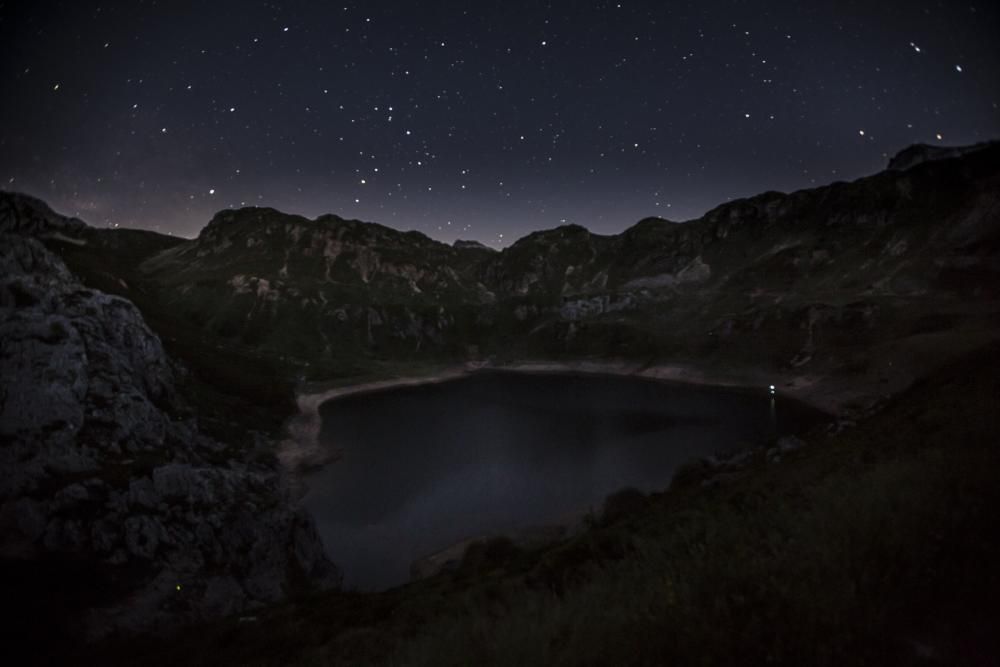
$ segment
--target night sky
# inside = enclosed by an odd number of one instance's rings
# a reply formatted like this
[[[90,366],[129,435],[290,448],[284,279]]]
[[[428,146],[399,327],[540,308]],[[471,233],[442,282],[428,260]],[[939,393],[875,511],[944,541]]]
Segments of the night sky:
[[[266,3],[262,2],[0,2],[0,187],[41,197],[59,211],[98,225],[147,228],[192,237],[221,208],[260,205],[314,217],[327,212],[424,232],[443,241],[465,238],[503,246],[534,230],[575,222],[599,233],[617,233],[647,215],[687,220],[726,200],[769,190],[787,191],[870,174],[882,168],[888,156],[911,143],[965,144],[1000,137],[1000,7],[994,2],[699,2]]]

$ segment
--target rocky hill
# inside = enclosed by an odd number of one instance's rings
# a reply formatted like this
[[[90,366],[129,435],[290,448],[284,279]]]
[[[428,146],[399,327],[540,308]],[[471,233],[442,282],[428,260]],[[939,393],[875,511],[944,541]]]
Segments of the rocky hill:
[[[291,503],[266,442],[221,443],[200,431],[189,402],[176,390],[184,370],[171,361],[135,306],[125,299],[83,287],[59,259],[34,238],[0,234],[0,548],[8,605],[18,604],[16,627],[46,617],[45,642],[69,632],[99,635],[116,630],[149,630],[240,611],[284,598],[298,586],[336,583],[336,571],[325,556],[310,517]]]
[[[680,224],[657,218],[645,219],[617,236],[600,236],[574,224],[531,234],[500,253],[465,243],[441,244],[423,235],[329,215],[312,220],[264,208],[220,211],[195,240],[148,236],[135,240],[80,228],[79,220],[48,241],[86,281],[134,299],[150,319],[161,312],[232,349],[247,349],[318,379],[370,361],[605,357],[654,363],[666,359],[818,375],[853,374],[875,381],[888,372],[885,351],[903,347],[913,362],[944,340],[961,348],[992,334],[1000,263],[1000,202],[1000,144],[950,149],[911,147],[892,160],[892,169],[867,178],[786,194],[771,192],[721,205],[700,218]],[[124,253],[115,277],[106,268]],[[47,207],[36,217],[52,219]]]

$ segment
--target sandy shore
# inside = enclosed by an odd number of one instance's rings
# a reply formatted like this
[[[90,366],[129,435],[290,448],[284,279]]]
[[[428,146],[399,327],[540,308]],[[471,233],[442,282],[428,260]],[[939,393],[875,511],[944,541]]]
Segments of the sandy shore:
[[[298,411],[289,421],[286,427],[286,439],[279,445],[278,459],[286,469],[295,472],[322,465],[337,458],[339,454],[335,448],[321,445],[318,440],[322,421],[319,410],[322,404],[333,399],[355,394],[368,393],[399,387],[422,385],[456,379],[482,367],[478,365],[463,365],[445,369],[432,375],[392,378],[327,389],[317,392],[299,394],[296,399]]]

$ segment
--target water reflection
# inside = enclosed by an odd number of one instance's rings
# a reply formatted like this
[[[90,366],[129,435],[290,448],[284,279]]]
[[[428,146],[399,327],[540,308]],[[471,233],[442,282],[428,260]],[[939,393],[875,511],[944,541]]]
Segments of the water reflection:
[[[793,430],[810,417],[785,406],[779,422],[772,397],[767,408],[761,395],[613,377],[488,373],[450,382],[345,398],[324,405],[322,440],[343,450],[342,458],[306,478],[310,489],[304,503],[312,510],[331,557],[343,568],[347,585],[371,590],[406,582],[412,561],[466,538],[560,520],[600,504],[607,495],[628,485],[647,491],[665,489],[676,467],[688,460]]]

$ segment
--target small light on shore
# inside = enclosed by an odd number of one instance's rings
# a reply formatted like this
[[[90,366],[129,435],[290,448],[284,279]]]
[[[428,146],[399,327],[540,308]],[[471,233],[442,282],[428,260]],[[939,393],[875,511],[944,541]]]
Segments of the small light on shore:
[[[776,391],[776,389],[774,385],[769,385],[769,390],[771,395],[775,395]]]

